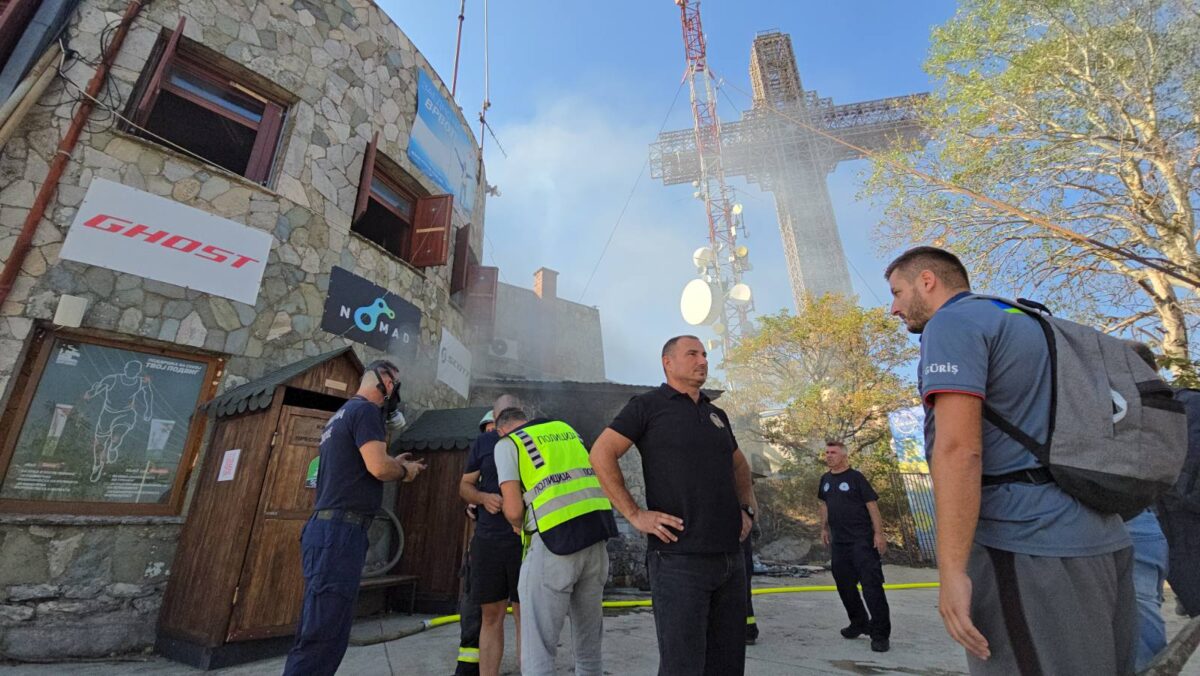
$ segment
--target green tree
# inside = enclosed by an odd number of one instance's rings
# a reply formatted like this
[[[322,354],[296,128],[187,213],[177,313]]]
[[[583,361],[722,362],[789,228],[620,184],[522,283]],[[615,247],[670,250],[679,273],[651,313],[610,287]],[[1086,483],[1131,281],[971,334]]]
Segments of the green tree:
[[[810,531],[817,522],[816,485],[825,470],[823,459],[824,441],[830,437],[842,440],[849,450],[852,464],[870,479],[881,497],[880,503],[888,529],[895,532],[900,523],[897,511],[904,503],[902,492],[895,490],[891,476],[899,464],[891,449],[887,412],[915,404],[916,392],[913,383],[901,374],[913,373],[917,349],[883,308],[864,309],[839,296],[829,295],[808,301],[796,316],[786,310],[757,318],[754,331],[733,349],[724,363],[730,380],[736,385],[718,403],[733,414],[740,443],[763,442],[783,451],[786,460],[779,479],[762,484],[759,497],[768,536],[775,536],[797,522],[806,523]]]
[[[886,417],[888,412],[914,403],[915,388],[898,373],[910,371],[918,351],[882,308],[864,309],[839,296],[829,295],[810,300],[796,316],[786,310],[757,318],[754,332],[739,343],[729,354],[725,367],[736,386],[721,402],[738,413],[761,419],[759,434],[765,442],[786,450],[795,462],[813,462],[827,437],[843,440],[852,453],[883,448],[887,454],[890,437]]]
[[[1108,250],[1044,228],[904,170],[904,164],[1020,209],[1104,244],[1122,248],[1200,280],[1196,210],[1200,193],[1200,13],[1194,0],[963,0],[954,18],[934,31],[926,69],[937,82],[936,91],[922,103],[929,145],[898,149],[877,159],[866,192],[887,204],[882,240],[889,249],[922,242],[947,245],[965,258],[980,288],[1041,299],[1058,312],[1157,344],[1164,355],[1163,364],[1184,380],[1196,377],[1188,333],[1195,328],[1200,290],[1180,288],[1178,280]]]

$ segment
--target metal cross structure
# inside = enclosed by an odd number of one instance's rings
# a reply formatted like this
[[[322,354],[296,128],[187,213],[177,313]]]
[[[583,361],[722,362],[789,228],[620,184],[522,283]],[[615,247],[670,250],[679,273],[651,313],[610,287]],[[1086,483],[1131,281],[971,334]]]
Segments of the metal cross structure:
[[[721,303],[718,321],[723,328],[717,330],[725,355],[747,327],[748,303],[735,300],[728,292],[740,282],[743,264],[737,257],[737,230],[740,225],[739,210],[735,210],[731,191],[727,185],[723,157],[723,132],[717,109],[717,93],[707,63],[706,40],[701,23],[699,1],[675,0],[680,7],[686,63],[685,78],[689,84],[694,123],[693,129],[685,132],[691,145],[695,172],[685,180],[694,184],[697,197],[705,202],[711,255],[703,263],[707,279],[714,289],[714,303]]]
[[[789,35],[775,31],[759,32],[753,44],[750,73],[753,87],[753,108],[742,113],[740,121],[719,125],[723,176],[741,176],[774,194],[782,242],[796,309],[804,307],[807,298],[830,293],[852,296],[849,273],[825,178],[841,161],[860,158],[864,155],[802,125],[819,130],[868,151],[881,150],[898,141],[923,140],[915,108],[926,93],[839,105],[802,87]],[[692,182],[704,178],[704,168],[694,130],[663,132],[650,147],[651,176],[669,185]]]

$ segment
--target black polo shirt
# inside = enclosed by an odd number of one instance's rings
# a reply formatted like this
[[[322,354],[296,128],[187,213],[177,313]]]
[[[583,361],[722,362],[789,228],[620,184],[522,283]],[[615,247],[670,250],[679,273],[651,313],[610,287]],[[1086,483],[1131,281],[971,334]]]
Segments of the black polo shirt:
[[[741,511],[735,488],[732,454],[738,447],[727,415],[702,393],[696,403],[687,395],[663,383],[658,389],[633,397],[608,427],[632,441],[640,451],[645,481],[647,509],[677,516],[683,520],[684,531],[678,533],[678,543],[663,543],[657,536],[648,536],[649,549],[681,553],[737,553],[740,549]]]
[[[828,472],[823,475],[818,486],[818,498],[826,503],[828,519],[832,542],[841,544],[861,541],[872,542],[874,531],[869,512],[866,506],[869,502],[878,501],[878,496],[865,476],[852,468],[839,473]]]

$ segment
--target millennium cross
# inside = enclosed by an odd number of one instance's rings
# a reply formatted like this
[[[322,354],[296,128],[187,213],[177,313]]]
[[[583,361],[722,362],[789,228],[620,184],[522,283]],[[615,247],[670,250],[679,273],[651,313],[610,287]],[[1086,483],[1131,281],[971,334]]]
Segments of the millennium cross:
[[[842,161],[861,158],[862,153],[796,124],[795,119],[868,151],[880,150],[897,141],[923,140],[914,105],[927,95],[921,94],[839,105],[802,87],[789,35],[775,31],[759,32],[753,44],[750,73],[753,91],[753,105],[737,122],[721,123],[721,144],[725,176],[741,176],[774,194],[783,247],[796,309],[803,307],[807,298],[834,292],[849,297],[853,291],[825,177]],[[701,176],[694,129],[664,132],[650,148],[651,176],[669,185],[696,182]]]

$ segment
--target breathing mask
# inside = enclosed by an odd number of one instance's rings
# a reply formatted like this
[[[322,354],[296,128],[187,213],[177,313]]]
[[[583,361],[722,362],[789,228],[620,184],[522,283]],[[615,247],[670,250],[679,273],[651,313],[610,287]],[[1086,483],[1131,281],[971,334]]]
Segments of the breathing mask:
[[[397,376],[397,370],[390,364],[382,364],[373,368],[377,381],[377,387],[384,399],[382,408],[385,421],[388,427],[398,430],[406,425],[404,413],[406,405],[402,400],[400,395],[401,383]],[[393,387],[389,396],[384,378],[385,374],[392,379]]]

